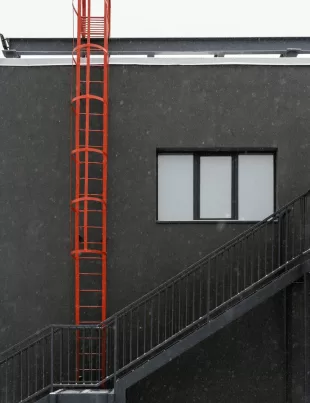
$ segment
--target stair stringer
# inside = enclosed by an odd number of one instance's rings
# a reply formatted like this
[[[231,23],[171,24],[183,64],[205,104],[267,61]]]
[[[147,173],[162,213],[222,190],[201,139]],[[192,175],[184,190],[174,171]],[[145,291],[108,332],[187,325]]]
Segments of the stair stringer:
[[[262,303],[274,295],[299,279],[305,273],[310,271],[310,259],[305,262],[303,257],[301,261],[288,271],[285,272],[246,298],[237,303],[209,322],[204,324],[200,327],[153,357],[122,377],[116,382],[115,391],[116,403],[126,403],[126,390],[144,378],[145,378],[187,351],[209,337],[246,313]]]

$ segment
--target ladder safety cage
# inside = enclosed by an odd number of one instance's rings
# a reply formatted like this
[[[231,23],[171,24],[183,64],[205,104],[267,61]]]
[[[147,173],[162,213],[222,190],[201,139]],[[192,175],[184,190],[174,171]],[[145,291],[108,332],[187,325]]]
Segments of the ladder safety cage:
[[[72,93],[73,131],[71,142],[71,252],[74,261],[75,277],[75,325],[97,325],[106,319],[107,213],[107,169],[108,147],[108,85],[109,63],[110,9],[110,0],[74,0],[73,5],[74,19],[76,35],[76,42],[73,51],[73,63],[75,79],[75,84]],[[85,341],[77,331],[77,379],[81,377],[79,361],[83,357],[83,367],[85,367],[85,356],[89,361],[90,372],[101,368],[103,378],[105,371],[105,346],[102,346],[100,356],[95,357],[87,355],[83,348]]]

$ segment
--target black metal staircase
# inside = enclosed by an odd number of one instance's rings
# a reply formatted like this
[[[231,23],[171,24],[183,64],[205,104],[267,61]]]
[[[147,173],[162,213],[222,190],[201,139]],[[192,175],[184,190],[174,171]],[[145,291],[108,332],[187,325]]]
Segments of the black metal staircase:
[[[158,369],[226,325],[298,279],[307,271],[310,254],[310,207],[308,191],[278,211],[141,298],[114,315],[99,326],[50,326],[0,355],[0,403],[19,403],[36,400],[49,393],[56,393],[49,396],[50,402],[63,402],[64,395],[61,390],[92,389],[107,389],[106,402],[113,393],[116,403],[124,403],[126,399],[126,389]],[[79,347],[83,357],[77,361],[76,348],[77,337],[83,338],[83,345]],[[105,364],[105,378],[100,377]]]

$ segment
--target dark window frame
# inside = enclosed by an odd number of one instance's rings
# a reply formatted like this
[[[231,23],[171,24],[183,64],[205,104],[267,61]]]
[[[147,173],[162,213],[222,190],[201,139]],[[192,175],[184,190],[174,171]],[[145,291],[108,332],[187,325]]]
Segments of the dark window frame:
[[[239,155],[273,155],[273,185],[274,189],[273,200],[273,212],[276,211],[277,205],[277,187],[276,180],[277,152],[276,148],[216,148],[211,149],[191,148],[157,148],[156,153],[156,221],[160,223],[206,223],[223,222],[246,223],[254,223],[258,221],[240,221],[238,215],[239,204],[238,195],[238,173],[239,175],[238,158]],[[193,220],[187,221],[158,221],[158,156],[163,154],[172,155],[193,155]],[[200,158],[207,156],[228,156],[232,158],[231,162],[232,164],[231,170],[232,178],[231,201],[231,217],[219,218],[210,218],[200,217]]]

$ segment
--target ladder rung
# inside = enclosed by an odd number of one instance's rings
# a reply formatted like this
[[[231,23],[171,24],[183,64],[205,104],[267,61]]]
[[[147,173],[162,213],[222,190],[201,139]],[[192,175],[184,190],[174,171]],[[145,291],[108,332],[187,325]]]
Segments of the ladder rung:
[[[102,165],[105,163],[103,162],[98,162],[88,161],[87,165],[88,164],[91,165],[89,164],[96,165]],[[80,163],[81,165],[85,164],[85,161],[79,161],[79,165]]]
[[[103,178],[89,178],[91,177],[87,178],[89,180],[103,181]],[[85,180],[86,178],[85,177],[81,177],[80,180]]]
[[[96,276],[100,276],[103,274],[101,273],[86,273],[82,272],[84,273],[80,273],[80,275],[87,275]]]
[[[95,356],[101,356],[101,353],[97,352],[99,353],[80,353],[78,354],[83,356],[84,355],[90,356],[88,355]]]
[[[89,209],[85,210],[77,210],[73,208],[72,207],[72,212],[75,213],[79,213],[83,214],[90,213],[101,213],[101,214],[103,213],[103,209],[101,210],[91,210],[93,209],[87,210]]]
[[[85,81],[87,80],[82,80],[79,82],[85,83],[89,82],[90,83],[104,83],[104,81],[94,80]]]
[[[94,245],[94,244],[98,245],[102,245],[102,242],[99,242],[87,241],[87,245]],[[84,244],[84,243],[83,239],[82,241],[80,241],[78,242]]]
[[[84,211],[86,210],[77,210],[73,208],[72,210],[76,213],[86,213],[84,212],[91,213],[103,213],[103,210],[96,210],[92,209],[88,210]]]
[[[104,227],[100,226],[92,226],[86,225],[88,226],[79,226],[79,228],[86,228],[84,227],[88,228],[101,229]]]
[[[96,132],[100,133],[104,132],[104,129],[88,129],[89,132]],[[84,132],[86,131],[86,128],[80,128],[79,131]],[[97,147],[102,147],[103,149],[103,146],[99,146]],[[82,146],[81,144],[80,147]]]
[[[85,112],[80,112],[79,116],[80,115],[95,116],[102,116],[103,118],[104,114],[96,113],[90,113],[86,114]]]
[[[84,194],[86,193],[82,193],[78,196],[81,197],[90,197],[103,196],[102,192],[101,194],[90,193],[86,194]]]
[[[80,144],[80,147],[83,148],[88,148],[86,147],[98,149],[104,148],[103,147],[99,145],[100,146],[96,145],[88,144],[89,145],[84,144]]]
[[[79,259],[82,260],[102,260],[102,258],[98,257],[92,257],[94,256],[88,257],[84,256],[80,256]],[[85,251],[81,251],[81,253],[86,253],[92,254],[91,253],[93,252],[90,250],[86,251],[86,252]],[[102,254],[105,254],[103,251]]]
[[[81,193],[79,196],[79,198],[97,197],[99,199],[103,198],[103,194],[95,194],[87,193],[89,194]],[[87,200],[80,200],[81,204],[83,202],[93,202],[93,200],[89,200],[85,199]]]

